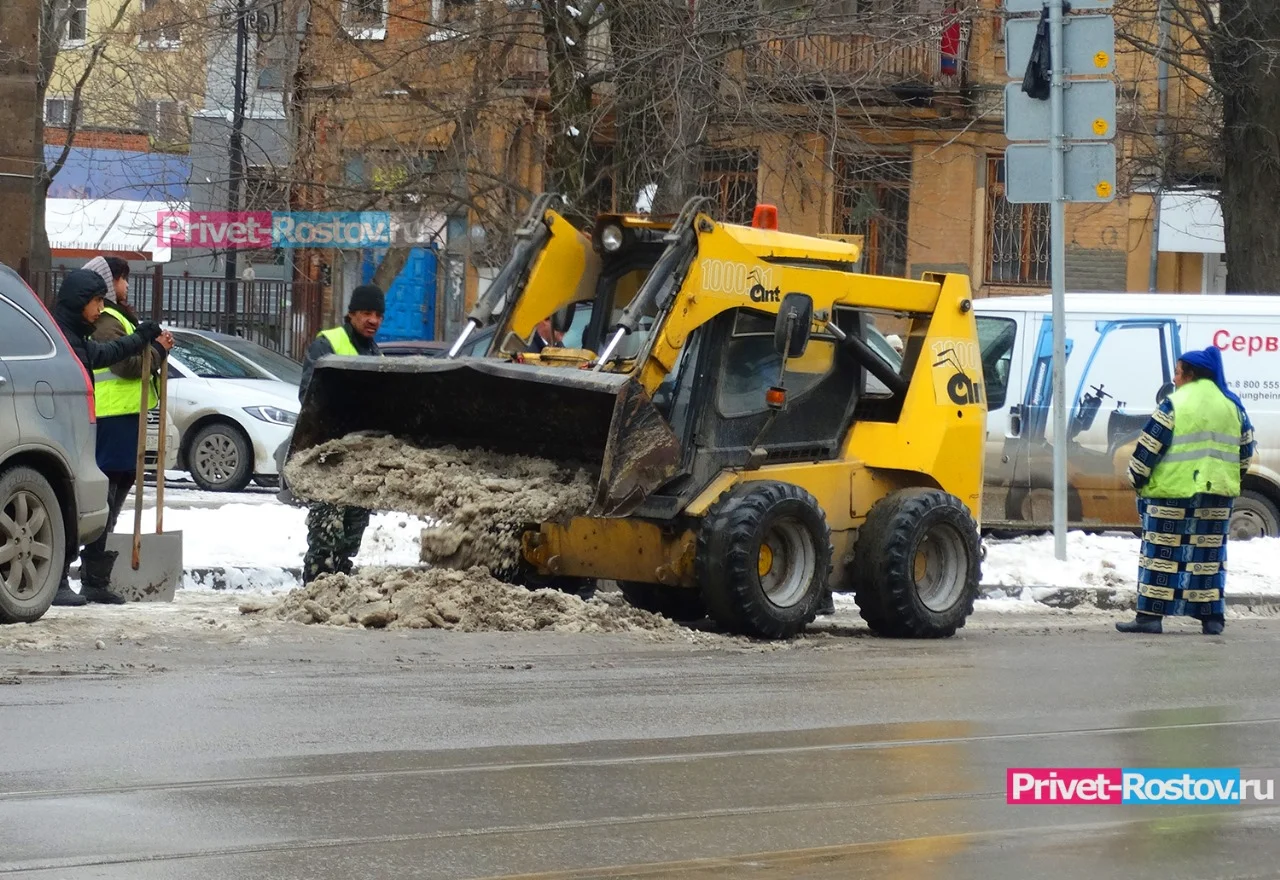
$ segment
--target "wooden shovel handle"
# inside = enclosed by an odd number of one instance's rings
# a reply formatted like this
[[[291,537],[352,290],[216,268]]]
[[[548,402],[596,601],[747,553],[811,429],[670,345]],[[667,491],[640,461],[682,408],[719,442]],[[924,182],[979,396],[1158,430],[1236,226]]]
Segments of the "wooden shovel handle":
[[[156,484],[156,534],[163,534],[163,521],[167,440],[167,359],[160,363],[158,387],[158,412],[159,424]]]
[[[140,565],[141,533],[146,445],[147,441],[147,422],[149,406],[150,385],[151,345],[147,343],[142,356],[142,384],[139,420],[139,434],[136,457],[136,471],[134,525],[131,563],[134,570],[138,569]]]

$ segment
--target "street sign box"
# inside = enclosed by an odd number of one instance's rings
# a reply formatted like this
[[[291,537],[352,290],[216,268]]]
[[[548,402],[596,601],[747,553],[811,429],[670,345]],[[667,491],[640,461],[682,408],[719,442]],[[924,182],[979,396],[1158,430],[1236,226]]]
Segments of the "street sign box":
[[[1006,12],[1011,14],[1030,13],[1040,13],[1045,4],[1044,0],[1005,0],[1004,8]],[[1113,5],[1113,0],[1070,0],[1070,6],[1073,11],[1081,11],[1110,9]]]
[[[1064,136],[1069,140],[1100,141],[1114,138],[1116,120],[1116,86],[1112,80],[1079,80],[1068,82],[1064,92]],[[1004,127],[1006,137],[1012,141],[1048,141],[1051,135],[1050,102],[1034,99],[1022,92],[1021,81],[1007,84],[1005,90]]]
[[[1116,175],[1116,151],[1113,143],[1075,143],[1064,152],[1065,197],[1068,202],[1109,202],[1114,198]],[[1005,151],[1005,196],[1009,202],[1018,204],[1035,203],[1049,203],[1053,202],[1052,171],[1052,148],[1047,144],[1010,144]]]
[[[1115,37],[1114,18],[1108,15],[1071,15],[1064,18],[1063,29],[1064,58],[1068,76],[1109,75],[1114,72]],[[1023,78],[1030,58],[1039,21],[1033,18],[1007,20],[1005,26],[1006,74],[1011,77]]]

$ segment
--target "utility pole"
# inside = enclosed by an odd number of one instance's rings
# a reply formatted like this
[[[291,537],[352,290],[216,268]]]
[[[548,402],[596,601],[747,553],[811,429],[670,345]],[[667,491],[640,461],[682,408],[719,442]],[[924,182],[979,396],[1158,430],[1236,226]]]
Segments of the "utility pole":
[[[1006,23],[1006,74],[1023,76],[1021,84],[1011,83],[1005,89],[1005,134],[1012,142],[1006,150],[1006,196],[1011,203],[1046,203],[1051,207],[1050,258],[1052,305],[1052,399],[1053,433],[1051,470],[1053,487],[1053,528],[1056,558],[1065,561],[1069,505],[1068,462],[1070,438],[1066,389],[1065,278],[1065,211],[1067,202],[1105,202],[1113,199],[1116,179],[1115,126],[1115,84],[1108,78],[1114,69],[1114,21],[1110,16],[1066,14],[1073,10],[1110,8],[1112,0],[1005,0],[1005,11],[1014,14],[1040,12],[1039,20],[1010,18]]]
[[[1167,125],[1169,78],[1169,67],[1167,59],[1170,25],[1165,7],[1165,0],[1159,0],[1157,9],[1159,33],[1157,48],[1157,66],[1158,100],[1156,127],[1159,166],[1157,170],[1160,176],[1156,182],[1153,195],[1153,222],[1151,234],[1151,248],[1149,270],[1149,293],[1157,292],[1158,283],[1159,235],[1162,208],[1161,204],[1168,160],[1167,150],[1168,146]]]
[[[235,15],[236,41],[232,115],[229,143],[229,166],[227,212],[236,212],[240,210],[241,181],[244,173],[243,131],[247,85],[248,25],[248,10],[247,0],[236,0]],[[224,257],[224,276],[226,283],[227,333],[234,335],[238,316],[238,263],[236,249],[228,245]]]

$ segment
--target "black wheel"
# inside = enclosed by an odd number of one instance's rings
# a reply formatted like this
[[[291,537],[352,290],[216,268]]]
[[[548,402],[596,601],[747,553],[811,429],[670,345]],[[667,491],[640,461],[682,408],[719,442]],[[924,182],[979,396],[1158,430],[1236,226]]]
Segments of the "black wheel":
[[[628,603],[638,608],[682,622],[700,621],[707,616],[707,608],[697,590],[692,589],[634,582],[620,581],[618,585],[621,592]]]
[[[239,428],[227,422],[214,422],[201,428],[191,440],[186,457],[189,470],[195,483],[203,490],[235,492],[244,489],[252,478],[253,452],[248,440]]]
[[[877,634],[896,637],[937,638],[952,636],[972,612],[979,588],[981,553],[978,528],[970,512],[958,498],[939,490],[916,488],[895,492],[876,502],[859,532],[851,575],[861,616]]]
[[[1009,491],[1006,501],[1006,521],[1029,524],[1027,528],[1012,530],[1012,536],[1025,535],[1040,535],[1052,532],[1052,511],[1053,491],[1051,487],[1014,488]],[[1083,519],[1083,506],[1078,492],[1074,487],[1068,486],[1067,498],[1068,512],[1068,527],[1073,523],[1080,523]],[[1037,520],[1037,511],[1048,512]]]
[[[1280,511],[1270,499],[1255,490],[1245,489],[1236,500],[1229,525],[1229,535],[1231,540],[1249,540],[1260,537],[1275,537],[1280,535]]]
[[[36,622],[48,610],[57,591],[66,557],[66,540],[65,527],[57,496],[49,482],[39,473],[26,467],[16,467],[0,473],[0,623]]]
[[[807,491],[790,484],[763,481],[741,484],[722,496],[708,512],[700,530],[695,561],[699,587],[710,616],[728,630],[753,637],[788,638],[802,631],[815,617],[828,587],[832,555],[829,526],[817,501]]]

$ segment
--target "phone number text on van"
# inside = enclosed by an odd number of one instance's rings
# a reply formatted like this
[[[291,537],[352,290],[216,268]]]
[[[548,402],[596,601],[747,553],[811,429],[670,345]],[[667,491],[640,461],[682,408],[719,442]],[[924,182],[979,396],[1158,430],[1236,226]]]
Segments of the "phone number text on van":
[[[1221,351],[1245,352],[1250,357],[1259,352],[1275,353],[1280,352],[1280,337],[1274,336],[1252,336],[1232,335],[1228,330],[1218,330],[1213,336],[1213,345]]]

